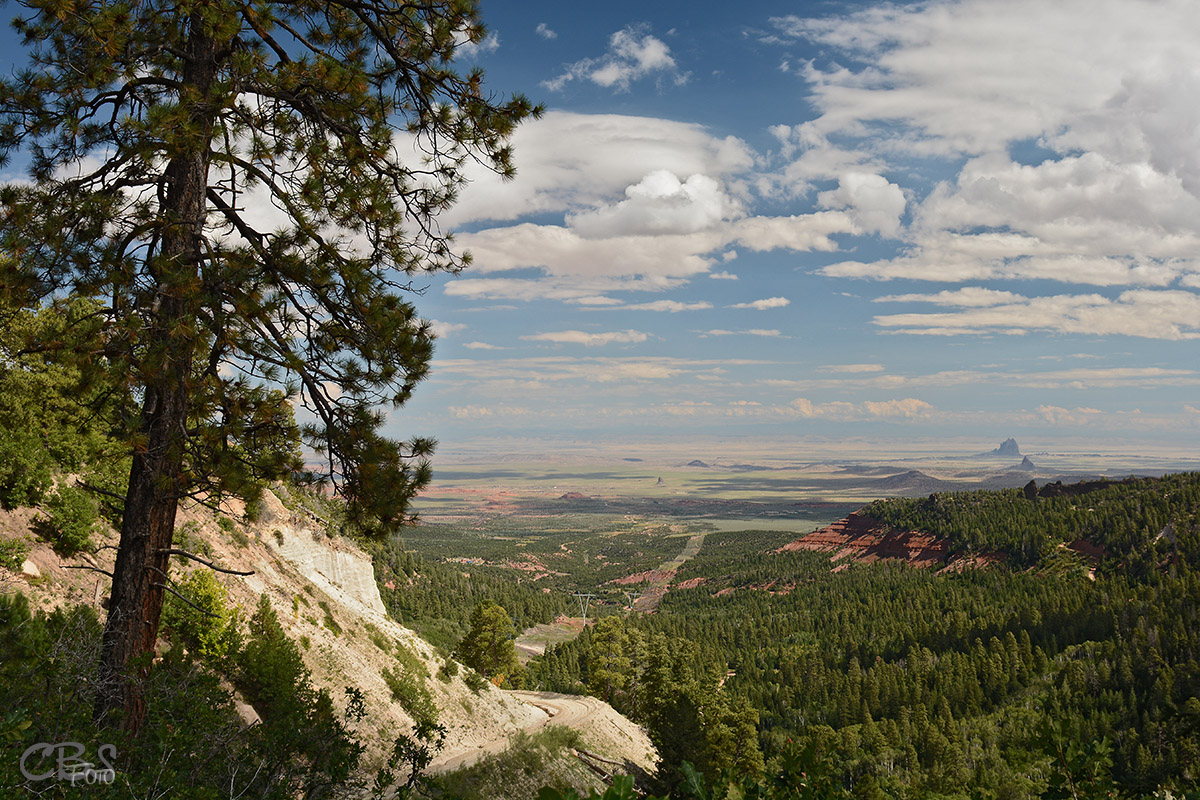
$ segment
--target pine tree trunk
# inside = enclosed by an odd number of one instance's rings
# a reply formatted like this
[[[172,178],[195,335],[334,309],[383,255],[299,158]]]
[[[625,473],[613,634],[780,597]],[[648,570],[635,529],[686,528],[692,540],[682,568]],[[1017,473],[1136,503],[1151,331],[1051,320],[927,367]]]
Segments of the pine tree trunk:
[[[134,455],[101,653],[100,670],[94,712],[97,723],[120,726],[135,734],[146,716],[143,689],[157,637],[169,561],[166,551],[172,546],[181,470],[181,438],[186,412],[182,391],[151,391],[143,409],[147,438],[147,449]]]
[[[198,291],[209,162],[209,140],[214,129],[215,112],[209,94],[218,73],[218,45],[197,14],[190,19],[181,97],[196,133],[180,135],[165,171],[167,187],[162,210],[164,223],[159,251],[151,260],[148,271],[156,283],[140,374],[144,387],[141,439],[134,452],[102,646],[94,711],[94,721],[136,733],[145,719],[144,687],[154,653],[163,601],[178,502],[188,489],[183,468],[188,410],[187,400],[196,343]]]

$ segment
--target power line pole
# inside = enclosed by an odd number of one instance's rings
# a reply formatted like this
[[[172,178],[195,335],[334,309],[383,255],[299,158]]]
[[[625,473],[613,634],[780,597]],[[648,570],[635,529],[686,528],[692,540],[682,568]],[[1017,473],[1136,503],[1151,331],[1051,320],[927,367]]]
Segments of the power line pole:
[[[587,612],[588,605],[590,600],[595,598],[595,594],[577,593],[572,594],[579,602],[584,627],[586,630]]]

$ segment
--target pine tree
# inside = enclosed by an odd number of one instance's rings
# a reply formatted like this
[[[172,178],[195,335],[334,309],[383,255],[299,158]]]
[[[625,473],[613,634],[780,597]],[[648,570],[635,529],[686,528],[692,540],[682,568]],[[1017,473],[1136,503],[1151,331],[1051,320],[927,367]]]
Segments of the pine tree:
[[[85,298],[99,303],[96,313],[59,340],[40,344],[117,366],[127,395],[141,405],[124,420],[122,436],[132,460],[97,685],[96,719],[137,730],[145,713],[140,683],[156,639],[177,507],[182,498],[204,492],[252,493],[262,481],[298,468],[293,449],[270,446],[291,429],[287,396],[303,404],[311,421],[302,430],[356,516],[390,529],[408,519],[408,499],[429,480],[429,439],[398,442],[383,436],[379,404],[403,404],[428,370],[433,334],[404,296],[415,273],[459,269],[467,263],[437,225],[437,214],[453,201],[467,159],[479,160],[506,176],[514,172],[506,140],[520,120],[537,111],[521,96],[505,101],[485,92],[480,71],[459,74],[451,67],[457,46],[485,35],[474,0],[296,0],[203,0],[85,3],[26,0],[14,25],[30,52],[30,68],[0,83],[0,159],[29,158],[30,184],[8,183],[0,193],[1,298],[11,305],[33,307]]]
[[[515,634],[513,623],[504,608],[494,603],[480,603],[472,613],[469,631],[459,646],[459,655],[464,664],[474,669],[486,678],[512,678],[521,672],[513,641]]]

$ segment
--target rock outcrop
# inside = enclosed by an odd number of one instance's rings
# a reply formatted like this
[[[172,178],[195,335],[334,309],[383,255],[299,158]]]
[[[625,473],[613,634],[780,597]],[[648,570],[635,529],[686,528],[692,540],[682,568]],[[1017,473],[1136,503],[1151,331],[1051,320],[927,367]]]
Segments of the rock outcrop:
[[[1018,457],[1022,456],[1017,441],[1012,438],[1008,438],[996,449],[988,453],[979,454],[985,456],[1014,457]]]
[[[867,563],[883,559],[903,560],[915,566],[924,567],[943,566],[949,558],[946,541],[925,533],[910,531],[898,531],[874,519],[855,513],[848,517],[791,542],[774,552],[805,550],[834,553],[831,560],[838,561],[845,559]]]

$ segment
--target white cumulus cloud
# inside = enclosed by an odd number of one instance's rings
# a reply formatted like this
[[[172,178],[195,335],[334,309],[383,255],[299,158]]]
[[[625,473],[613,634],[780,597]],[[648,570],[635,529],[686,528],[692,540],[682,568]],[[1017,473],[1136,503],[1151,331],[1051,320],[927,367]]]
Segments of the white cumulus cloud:
[[[557,77],[541,84],[550,90],[558,91],[574,80],[587,80],[604,87],[627,91],[634,81],[656,74],[671,75],[676,83],[686,82],[686,76],[679,73],[669,48],[664,42],[650,34],[645,27],[628,27],[610,35],[608,51],[601,58],[585,58],[570,65]]]

